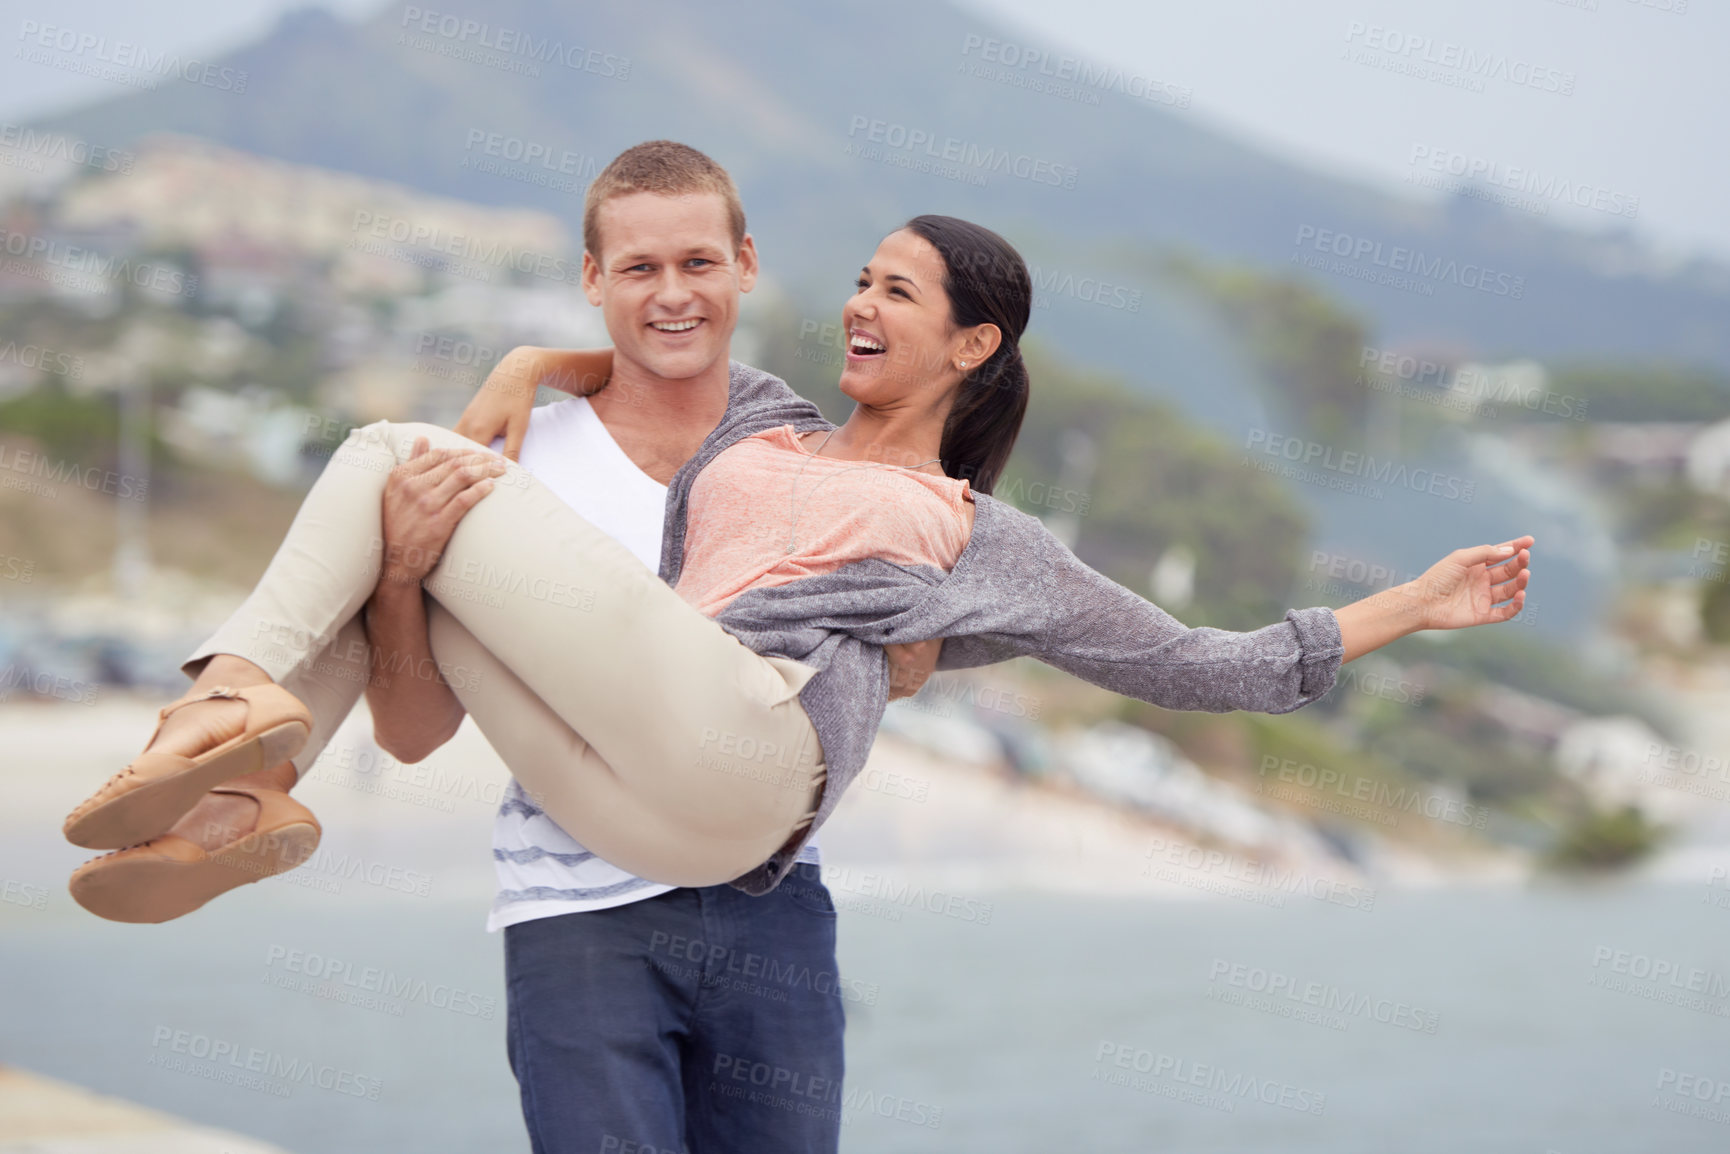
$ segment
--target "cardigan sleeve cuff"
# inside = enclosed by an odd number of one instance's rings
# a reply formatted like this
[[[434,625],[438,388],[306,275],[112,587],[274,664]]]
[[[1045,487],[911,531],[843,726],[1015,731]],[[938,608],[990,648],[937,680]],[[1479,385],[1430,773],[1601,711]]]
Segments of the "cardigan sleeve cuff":
[[[1297,635],[1301,675],[1298,705],[1308,704],[1324,695],[1333,688],[1344,651],[1342,635],[1334,611],[1326,607],[1288,610],[1286,617]]]

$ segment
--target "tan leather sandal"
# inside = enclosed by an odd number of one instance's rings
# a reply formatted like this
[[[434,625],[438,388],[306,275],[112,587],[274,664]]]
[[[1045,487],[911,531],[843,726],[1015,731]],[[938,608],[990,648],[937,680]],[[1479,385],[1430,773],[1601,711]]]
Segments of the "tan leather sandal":
[[[248,707],[244,732],[192,758],[160,751],[143,753],[68,816],[62,829],[68,842],[85,848],[112,849],[137,845],[165,833],[207,792],[224,781],[288,761],[303,748],[311,729],[311,713],[296,697],[272,682],[238,689],[222,686],[186,696],[161,710],[153,742],[169,715],[187,705],[216,698],[242,700]]]
[[[214,789],[210,793],[250,795],[260,805],[255,829],[210,852],[178,834],[167,833],[146,843],[111,853],[83,864],[71,877],[69,891],[78,904],[99,917],[119,922],[159,923],[183,916],[230,889],[293,869],[307,860],[318,846],[322,829],[313,814],[287,794],[276,790],[233,787]]]

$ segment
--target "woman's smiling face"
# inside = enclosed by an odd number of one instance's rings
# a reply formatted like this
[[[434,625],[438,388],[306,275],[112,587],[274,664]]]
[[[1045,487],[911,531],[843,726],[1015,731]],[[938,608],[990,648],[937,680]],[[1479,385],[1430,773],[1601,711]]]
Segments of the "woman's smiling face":
[[[901,229],[886,236],[858,277],[856,291],[843,308],[843,325],[846,337],[845,365],[838,384],[842,392],[855,401],[872,406],[893,405],[919,394],[922,400],[936,401],[933,386],[952,391],[965,373],[957,364],[967,336],[954,325],[944,284],[946,267],[937,248],[910,230]]]

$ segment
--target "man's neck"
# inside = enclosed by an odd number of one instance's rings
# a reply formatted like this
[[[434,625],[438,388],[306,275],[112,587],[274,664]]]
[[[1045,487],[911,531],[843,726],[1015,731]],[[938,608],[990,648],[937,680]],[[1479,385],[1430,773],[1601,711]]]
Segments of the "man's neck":
[[[662,484],[669,484],[674,474],[697,450],[726,413],[729,391],[729,363],[724,359],[695,377],[678,380],[660,379],[638,366],[616,358],[611,379],[606,387],[590,397],[591,405],[610,435],[641,470]]]

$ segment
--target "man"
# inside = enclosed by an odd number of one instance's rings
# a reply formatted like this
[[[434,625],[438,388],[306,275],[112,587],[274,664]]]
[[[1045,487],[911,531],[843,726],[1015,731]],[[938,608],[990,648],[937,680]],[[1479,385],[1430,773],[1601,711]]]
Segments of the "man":
[[[632,876],[587,852],[513,784],[495,823],[494,855],[501,888],[488,925],[506,933],[509,1051],[535,1151],[833,1151],[838,1143],[843,1024],[835,957],[835,910],[821,879],[814,843],[780,888],[757,898],[725,885],[681,890]],[[615,349],[611,378],[598,392],[536,409],[521,447],[520,462],[564,500],[658,571],[667,484],[728,411],[729,347],[742,295],[754,286],[758,261],[733,181],[713,160],[683,145],[657,140],[626,150],[596,177],[585,201],[583,287],[590,302],[601,307]],[[423,453],[392,475],[385,497],[386,570],[366,610],[367,631],[383,662],[431,659],[419,570],[438,556],[484,475],[462,469],[458,454]],[[456,731],[464,711],[443,681],[396,677],[367,688],[379,745],[406,762],[419,761]],[[571,372],[581,358],[554,350],[518,349],[496,367],[485,388],[519,388]],[[831,1087],[797,1111],[765,1104],[737,1074],[763,1064],[795,1073],[803,1085]],[[936,643],[890,654],[898,697],[915,690],[935,664]],[[415,558],[417,563],[393,573],[390,558]]]

